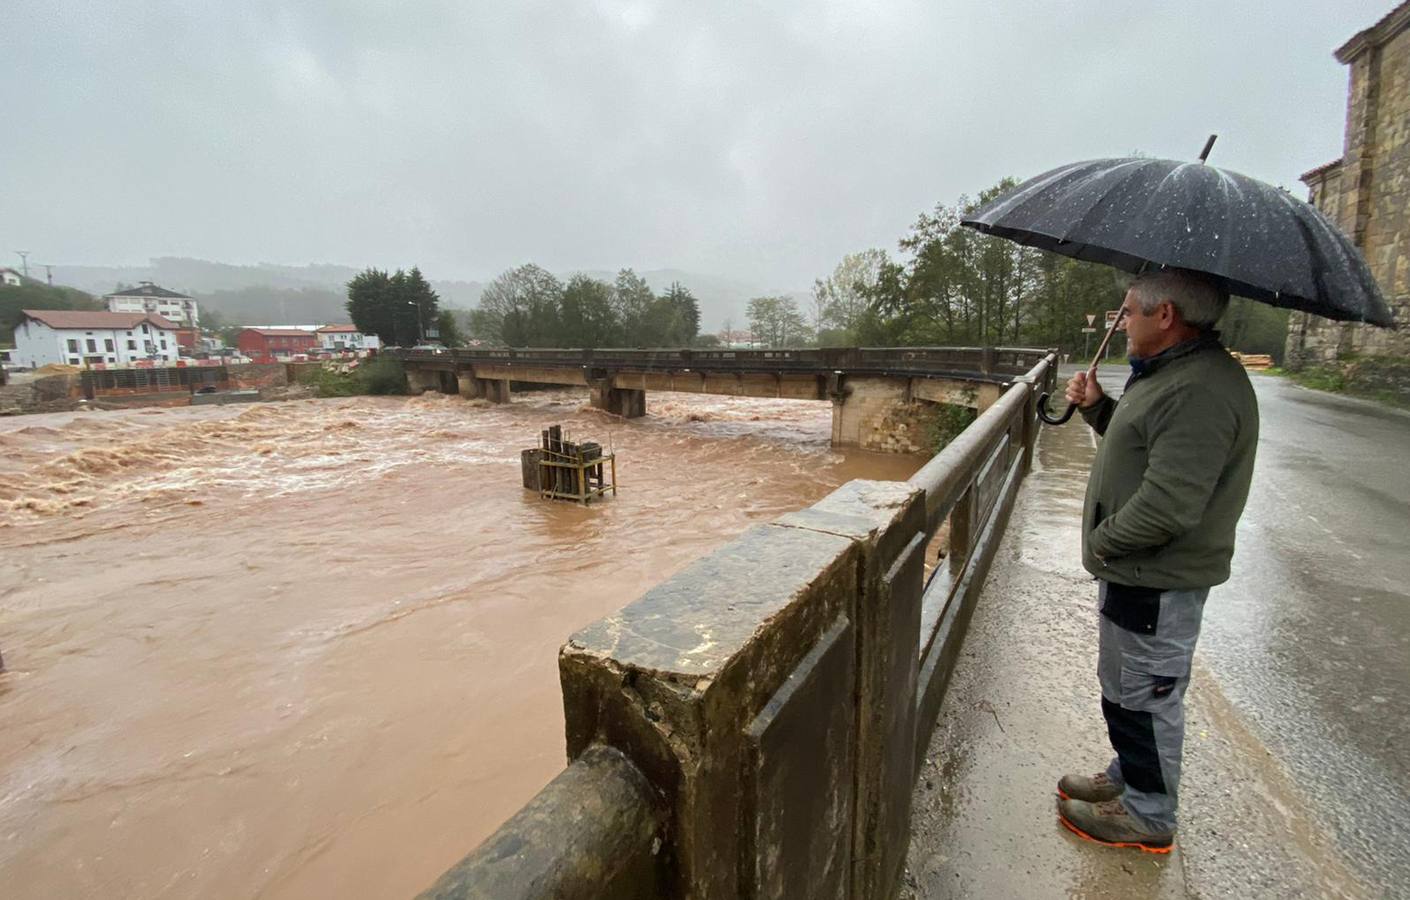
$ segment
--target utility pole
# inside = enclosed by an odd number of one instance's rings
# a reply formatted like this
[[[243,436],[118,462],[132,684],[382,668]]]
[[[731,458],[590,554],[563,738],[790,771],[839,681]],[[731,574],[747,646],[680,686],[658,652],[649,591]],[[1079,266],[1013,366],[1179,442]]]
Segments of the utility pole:
[[[52,270],[52,264],[44,264],[44,268],[46,269],[46,281],[49,286],[53,287]]]
[[[27,279],[29,276],[27,258],[31,251],[23,250],[16,250],[15,252],[22,258],[22,264],[23,274]]]

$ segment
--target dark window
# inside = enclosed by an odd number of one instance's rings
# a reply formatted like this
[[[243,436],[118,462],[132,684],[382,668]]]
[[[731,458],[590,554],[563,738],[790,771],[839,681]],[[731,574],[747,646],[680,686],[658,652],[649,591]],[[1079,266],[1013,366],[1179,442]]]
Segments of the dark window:
[[[68,351],[75,354],[79,352],[79,341],[76,339],[68,339],[67,342]]]
[[[127,349],[130,351],[134,351],[138,348],[135,340],[127,340]]]
[[[96,340],[92,338],[87,338],[86,343],[88,352],[93,353],[97,352]]]
[[[108,352],[113,352],[115,348],[114,340],[110,338],[105,340],[105,350]]]

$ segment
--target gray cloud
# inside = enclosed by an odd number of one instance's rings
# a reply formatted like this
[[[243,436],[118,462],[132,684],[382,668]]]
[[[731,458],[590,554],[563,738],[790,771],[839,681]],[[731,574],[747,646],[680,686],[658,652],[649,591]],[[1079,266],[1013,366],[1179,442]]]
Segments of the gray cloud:
[[[1330,50],[1389,10],[1389,0],[1231,4],[1207,0],[1172,3],[660,3],[643,0],[558,0],[538,3],[378,2],[21,2],[9,5],[0,68],[0,253],[23,247],[45,262],[140,263],[156,255],[186,255],[235,262],[418,264],[434,277],[484,278],[529,259],[553,269],[671,266],[746,278],[781,288],[804,287],[850,250],[893,244],[919,211],[1009,175],[1026,176],[1069,160],[1140,150],[1158,156],[1194,156],[1210,130],[1221,134],[1214,161],[1300,191],[1296,175],[1340,154],[1347,75]]]

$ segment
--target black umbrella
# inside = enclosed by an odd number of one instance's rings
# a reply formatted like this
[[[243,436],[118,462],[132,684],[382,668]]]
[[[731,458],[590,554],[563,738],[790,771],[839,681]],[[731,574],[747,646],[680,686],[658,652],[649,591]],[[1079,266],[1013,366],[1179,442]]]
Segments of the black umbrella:
[[[1364,260],[1354,244],[1316,208],[1285,191],[1249,177],[1202,163],[1210,144],[1197,162],[1141,158],[1096,159],[1060,167],[1026,181],[961,221],[964,225],[1023,244],[1137,273],[1156,267],[1177,267],[1215,276],[1230,293],[1331,318],[1392,327],[1393,318]]]

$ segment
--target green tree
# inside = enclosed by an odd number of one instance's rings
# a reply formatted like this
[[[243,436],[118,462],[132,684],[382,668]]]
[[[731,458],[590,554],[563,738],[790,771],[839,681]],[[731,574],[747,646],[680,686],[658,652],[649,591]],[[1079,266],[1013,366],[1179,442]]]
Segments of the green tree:
[[[816,282],[814,293],[815,318],[826,326],[818,340],[830,344],[846,340],[863,344],[1026,344],[1074,349],[1083,347],[1085,316],[1118,307],[1125,282],[1109,268],[1025,247],[959,226],[962,217],[1016,184],[1011,178],[985,189],[973,203],[965,197],[922,214],[898,243],[904,259],[896,264],[878,250],[846,257],[830,277]]]
[[[868,295],[874,290],[883,266],[890,261],[887,252],[879,249],[869,249],[857,253],[847,254],[827,279],[816,279],[814,287],[814,328],[821,334],[825,329],[850,334],[868,307]]]
[[[652,343],[648,320],[657,299],[648,284],[629,267],[619,271],[613,288],[613,299],[625,344],[632,346],[642,346]]]
[[[699,303],[690,291],[678,282],[673,282],[667,292],[659,298],[658,303],[664,305],[669,314],[669,324],[664,344],[684,347],[692,345],[699,333],[700,319]]]
[[[439,296],[422,275],[418,267],[414,267],[408,272],[398,271],[392,278],[394,289],[394,309],[398,310],[398,334],[404,336],[409,341],[413,335],[418,340],[426,340],[428,331],[440,322]]]
[[[562,346],[590,348],[610,346],[618,339],[619,325],[611,286],[604,282],[579,274],[571,278],[562,293],[560,318]]]
[[[358,329],[365,334],[376,334],[385,346],[412,346],[424,340],[426,330],[435,326],[440,319],[439,298],[417,267],[408,272],[400,270],[390,276],[386,271],[369,268],[355,276],[348,284],[347,312]]]
[[[806,342],[808,337],[807,325],[793,298],[786,296],[752,298],[747,306],[750,328],[756,338],[771,347],[792,347],[799,346]]]
[[[501,274],[485,288],[473,320],[476,334],[495,343],[511,346],[559,346],[561,330],[560,315],[563,286],[552,274],[534,264],[526,264]]]
[[[377,335],[384,346],[399,346],[394,308],[395,292],[390,276],[386,271],[368,268],[351,279],[347,285],[346,309],[354,325],[363,333]]]
[[[455,313],[448,309],[441,309],[435,319],[439,342],[448,347],[464,347],[466,342],[461,330]]]

